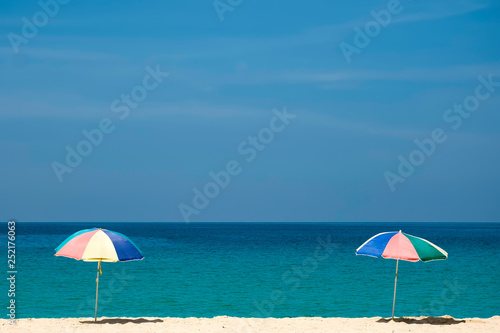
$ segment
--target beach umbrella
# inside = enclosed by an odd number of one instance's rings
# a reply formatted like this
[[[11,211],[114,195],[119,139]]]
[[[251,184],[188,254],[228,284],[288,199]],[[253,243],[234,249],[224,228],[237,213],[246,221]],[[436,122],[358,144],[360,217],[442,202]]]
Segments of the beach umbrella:
[[[400,232],[390,232],[380,233],[370,238],[356,250],[356,255],[363,255],[375,257],[382,257],[386,259],[397,259],[395,278],[392,317],[394,320],[394,311],[396,294],[397,276],[399,259],[412,262],[416,262],[420,260],[424,262],[435,260],[444,260],[449,256],[444,250],[432,243],[424,239]]]
[[[70,236],[55,249],[55,256],[62,256],[89,262],[97,262],[96,294],[95,313],[95,322],[97,318],[99,275],[102,274],[101,266],[101,262],[113,262],[122,261],[141,260],[144,258],[140,251],[130,239],[122,234],[104,229],[95,228],[78,231]]]

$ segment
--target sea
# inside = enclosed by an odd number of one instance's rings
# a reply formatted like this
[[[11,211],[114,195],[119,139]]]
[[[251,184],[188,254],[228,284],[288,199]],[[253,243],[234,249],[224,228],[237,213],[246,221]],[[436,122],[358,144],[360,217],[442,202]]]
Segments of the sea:
[[[97,263],[54,256],[55,248],[75,231],[95,227],[103,228],[125,234],[138,246],[145,258],[139,261],[103,263],[99,283],[98,316],[115,317],[205,317],[224,316],[247,317],[390,317],[392,313],[396,260],[355,255],[357,248],[375,234],[388,231],[401,231],[428,240],[448,252],[449,258],[425,263],[399,261],[395,309],[395,316],[435,316],[450,315],[456,318],[473,317],[486,318],[500,314],[500,223],[146,223],[32,223],[16,222],[14,295],[8,295],[12,280],[2,279],[0,290],[3,311],[2,318],[7,318],[9,302],[14,298],[16,318],[93,317],[95,308]],[[7,224],[1,228],[0,237],[4,254],[4,276],[10,277],[7,261]]]

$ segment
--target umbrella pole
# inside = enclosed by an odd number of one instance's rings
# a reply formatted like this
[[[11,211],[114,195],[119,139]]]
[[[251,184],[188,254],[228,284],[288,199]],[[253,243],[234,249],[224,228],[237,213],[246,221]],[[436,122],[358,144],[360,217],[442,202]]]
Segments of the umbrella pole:
[[[97,315],[98,297],[98,292],[99,278],[100,272],[101,260],[99,260],[97,268],[96,288],[96,295],[95,312],[95,323],[97,319]]]
[[[394,320],[394,313],[395,305],[396,291],[397,281],[397,277],[398,267],[399,259],[397,259],[396,271],[395,276],[394,292],[393,301],[392,316],[392,320]]]

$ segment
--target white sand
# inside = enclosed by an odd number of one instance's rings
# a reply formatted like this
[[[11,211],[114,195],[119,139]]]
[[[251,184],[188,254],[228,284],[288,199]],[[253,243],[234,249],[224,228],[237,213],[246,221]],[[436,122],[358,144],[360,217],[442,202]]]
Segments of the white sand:
[[[343,332],[387,332],[391,333],[414,332],[500,332],[500,315],[485,319],[476,318],[458,319],[449,316],[439,317],[407,317],[398,319],[394,322],[379,317],[369,318],[286,318],[282,319],[270,318],[261,319],[257,318],[239,318],[222,316],[213,318],[111,318],[101,317],[95,325],[93,318],[34,319],[23,319],[17,320],[16,325],[12,325],[5,319],[0,319],[0,332],[70,333],[75,332],[182,332],[212,332],[239,333],[264,332],[268,333],[279,332],[283,333],[294,332],[306,333]]]

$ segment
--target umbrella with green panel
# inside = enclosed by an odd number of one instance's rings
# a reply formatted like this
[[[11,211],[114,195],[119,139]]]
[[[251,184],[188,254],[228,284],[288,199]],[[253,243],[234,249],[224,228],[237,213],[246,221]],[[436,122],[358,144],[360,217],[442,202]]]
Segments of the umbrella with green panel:
[[[434,260],[444,260],[449,256],[444,250],[432,243],[424,239],[400,232],[388,232],[377,234],[369,239],[356,250],[356,255],[365,255],[375,257],[382,257],[386,259],[397,259],[395,278],[392,317],[394,320],[394,311],[396,294],[397,276],[399,260],[403,260],[413,262],[421,261],[426,262]]]

